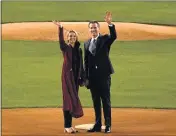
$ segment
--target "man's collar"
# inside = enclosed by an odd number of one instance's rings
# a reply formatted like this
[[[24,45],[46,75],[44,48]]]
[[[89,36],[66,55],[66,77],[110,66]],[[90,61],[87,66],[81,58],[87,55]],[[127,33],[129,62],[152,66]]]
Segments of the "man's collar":
[[[91,39],[94,40],[92,39],[98,40],[96,39],[100,36],[100,32],[97,37]]]

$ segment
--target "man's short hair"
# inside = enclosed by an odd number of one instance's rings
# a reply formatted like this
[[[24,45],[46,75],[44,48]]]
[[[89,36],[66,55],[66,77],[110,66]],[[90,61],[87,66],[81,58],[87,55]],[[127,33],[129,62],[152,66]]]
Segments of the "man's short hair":
[[[95,21],[89,21],[88,28],[90,25],[91,24],[97,24],[99,28],[100,26],[99,22],[94,20]]]

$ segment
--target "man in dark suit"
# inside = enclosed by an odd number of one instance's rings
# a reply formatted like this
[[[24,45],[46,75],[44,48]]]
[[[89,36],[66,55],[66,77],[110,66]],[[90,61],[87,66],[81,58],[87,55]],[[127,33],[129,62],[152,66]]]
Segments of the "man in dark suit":
[[[95,113],[95,123],[93,128],[87,131],[90,132],[100,132],[102,124],[101,119],[101,102],[102,100],[105,123],[106,128],[105,129],[105,133],[110,133],[111,131],[111,110],[110,91],[111,79],[110,75],[114,73],[114,72],[109,56],[110,47],[115,40],[116,38],[116,34],[115,25],[111,23],[112,18],[111,17],[111,13],[107,12],[105,17],[105,21],[106,21],[109,27],[110,33],[110,35],[106,34],[107,35],[101,35],[99,32],[100,24],[96,21],[92,21],[88,23],[89,30],[92,36],[92,38],[88,40],[88,41],[84,43],[84,48],[85,54],[84,59],[85,67],[84,65],[86,76],[86,83],[85,83],[87,88],[90,89],[92,97]]]

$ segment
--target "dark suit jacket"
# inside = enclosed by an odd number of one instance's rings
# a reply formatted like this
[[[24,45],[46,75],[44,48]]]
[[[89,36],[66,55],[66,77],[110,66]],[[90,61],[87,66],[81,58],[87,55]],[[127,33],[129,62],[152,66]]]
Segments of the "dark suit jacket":
[[[97,40],[96,48],[96,52],[95,56],[92,55],[89,50],[90,43],[91,39],[90,39],[84,43],[84,49],[85,53],[84,60],[85,78],[90,80],[90,78],[95,76],[98,77],[105,77],[109,75],[114,73],[114,69],[113,68],[110,60],[109,55],[110,48],[112,44],[115,40],[117,36],[116,35],[115,25],[111,25],[113,26],[109,26],[110,34],[111,35],[105,34],[107,35],[99,35],[99,36]]]

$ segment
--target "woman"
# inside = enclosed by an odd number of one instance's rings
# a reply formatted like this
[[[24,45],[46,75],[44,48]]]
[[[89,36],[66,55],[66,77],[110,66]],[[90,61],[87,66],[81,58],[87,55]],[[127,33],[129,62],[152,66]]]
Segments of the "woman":
[[[64,127],[65,127],[64,131],[68,133],[73,133],[78,132],[72,126],[72,117],[77,118],[79,118],[83,116],[83,112],[81,104],[79,98],[78,94],[79,86],[81,86],[83,85],[83,81],[81,77],[82,77],[83,73],[82,51],[80,47],[79,49],[80,44],[78,40],[78,37],[76,32],[72,30],[68,31],[67,38],[67,44],[64,40],[63,28],[60,22],[53,21],[54,24],[58,26],[60,48],[63,54],[64,59],[62,71],[62,85],[63,99],[63,103],[64,123]]]

